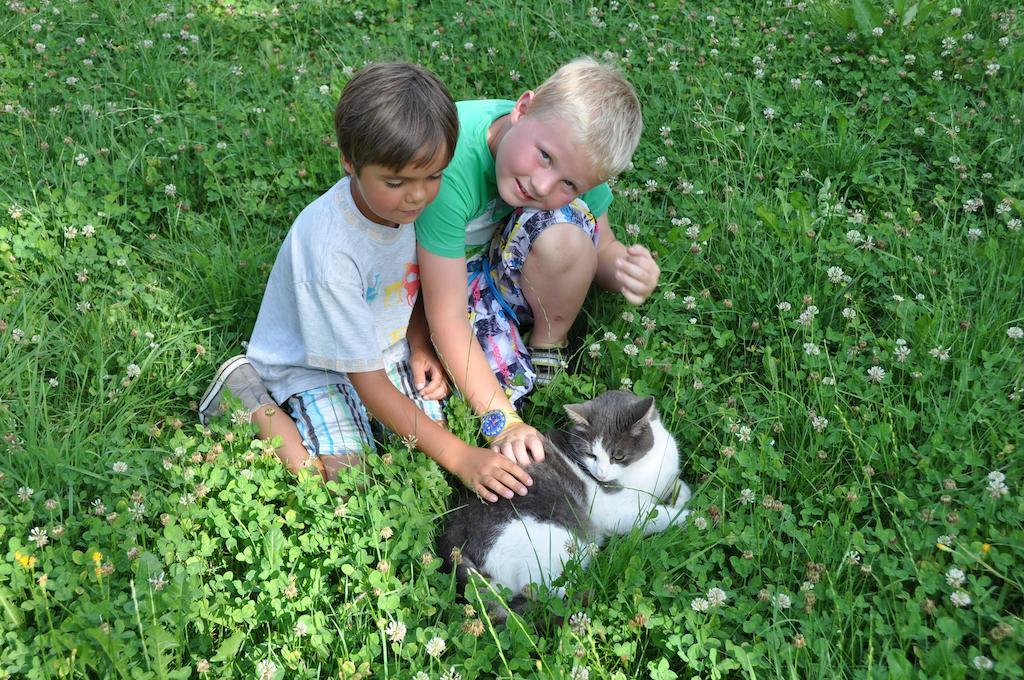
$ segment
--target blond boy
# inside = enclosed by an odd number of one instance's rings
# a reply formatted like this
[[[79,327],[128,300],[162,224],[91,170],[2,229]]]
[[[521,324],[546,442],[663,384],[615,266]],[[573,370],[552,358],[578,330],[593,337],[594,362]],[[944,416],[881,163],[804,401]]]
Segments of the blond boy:
[[[661,272],[646,247],[619,243],[609,225],[606,211],[612,200],[606,180],[627,168],[643,127],[640,108],[634,89],[616,69],[584,57],[564,65],[535,91],[526,91],[515,102],[504,100],[459,102],[460,137],[454,158],[445,171],[441,192],[416,222],[421,282],[432,340],[452,379],[481,419],[483,435],[493,449],[524,466],[544,457],[540,434],[519,417],[516,406],[535,384],[543,383],[563,360],[568,333],[593,280],[606,289],[618,291],[632,304],[641,304],[655,288]],[[528,346],[522,336],[531,331]]]

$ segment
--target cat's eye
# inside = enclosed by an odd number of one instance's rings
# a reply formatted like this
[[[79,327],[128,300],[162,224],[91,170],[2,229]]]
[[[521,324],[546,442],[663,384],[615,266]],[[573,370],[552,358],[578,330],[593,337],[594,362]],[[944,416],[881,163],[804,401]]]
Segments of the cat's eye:
[[[612,455],[611,460],[615,462],[621,462],[624,460],[625,456],[621,454],[617,454],[613,456]]]

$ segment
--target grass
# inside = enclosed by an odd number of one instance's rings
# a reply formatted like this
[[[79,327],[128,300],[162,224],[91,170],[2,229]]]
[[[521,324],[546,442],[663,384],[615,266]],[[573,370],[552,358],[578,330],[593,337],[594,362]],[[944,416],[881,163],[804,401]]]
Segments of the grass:
[[[139,2],[11,2],[0,13],[0,143],[7,151],[0,189],[0,601],[0,677],[572,677],[916,677],[1021,676],[1022,531],[1022,248],[1021,10],[982,2],[719,2],[714,8],[683,3],[550,3],[516,7],[470,3],[193,2],[172,6]],[[646,128],[631,170],[616,180],[611,224],[657,251],[663,275],[656,294],[640,309],[609,293],[592,293],[576,328],[577,369],[536,394],[526,416],[540,427],[560,424],[561,406],[622,385],[652,395],[681,448],[695,515],[687,527],[644,539],[637,532],[608,542],[585,570],[569,565],[564,601],[542,595],[534,615],[503,627],[490,625],[479,602],[460,600],[434,549],[453,482],[423,456],[389,441],[369,461],[369,484],[346,479],[330,493],[310,479],[293,479],[243,424],[197,425],[193,405],[218,364],[249,335],[276,250],[297,212],[341,176],[329,121],[349,73],[367,61],[400,58],[421,62],[442,76],[457,98],[514,97],[579,53],[620,64],[642,98]],[[478,426],[457,401],[449,414],[455,433],[472,439]],[[700,611],[712,587],[726,591],[726,603]]]

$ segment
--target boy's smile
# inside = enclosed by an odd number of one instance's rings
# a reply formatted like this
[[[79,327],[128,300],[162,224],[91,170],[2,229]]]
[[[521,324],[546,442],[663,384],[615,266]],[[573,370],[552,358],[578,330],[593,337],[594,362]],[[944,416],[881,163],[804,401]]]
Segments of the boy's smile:
[[[413,222],[436,197],[441,185],[442,172],[448,163],[448,155],[442,146],[426,166],[418,166],[414,160],[401,169],[397,170],[374,164],[365,165],[357,172],[353,164],[343,158],[344,168],[351,178],[350,188],[353,199],[360,212],[368,219],[376,223],[392,227]]]
[[[519,100],[510,114],[494,121],[490,126],[488,145],[494,155],[497,189],[502,200],[510,206],[535,208],[550,210],[564,206],[583,193],[600,183],[592,164],[582,147],[573,141],[576,136],[572,124],[567,120],[525,116],[533,93],[528,91]]]

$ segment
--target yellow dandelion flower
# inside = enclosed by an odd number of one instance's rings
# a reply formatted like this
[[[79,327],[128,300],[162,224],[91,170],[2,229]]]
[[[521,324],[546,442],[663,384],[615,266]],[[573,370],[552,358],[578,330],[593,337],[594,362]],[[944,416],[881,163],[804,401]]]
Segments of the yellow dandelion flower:
[[[984,543],[981,548],[982,552],[986,554],[991,550],[991,545],[988,543]]]
[[[97,564],[99,564],[102,560],[102,553],[98,551],[95,551],[92,556],[92,561]]]

